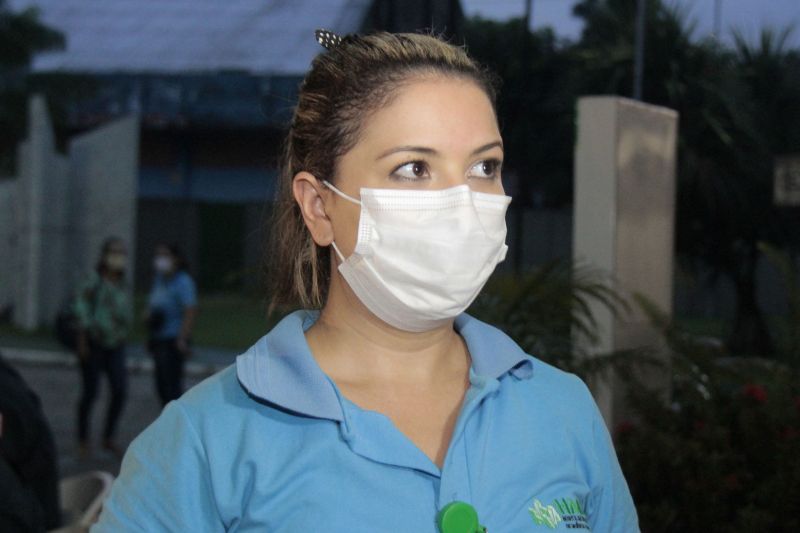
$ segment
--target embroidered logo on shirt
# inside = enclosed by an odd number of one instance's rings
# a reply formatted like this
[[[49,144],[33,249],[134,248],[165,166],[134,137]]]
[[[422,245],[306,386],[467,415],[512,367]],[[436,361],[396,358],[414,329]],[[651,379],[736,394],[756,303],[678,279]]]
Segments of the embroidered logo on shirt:
[[[546,526],[551,529],[556,529],[563,522],[567,529],[581,529],[590,530],[588,523],[588,519],[579,501],[573,498],[557,498],[549,505],[545,505],[538,499],[534,499],[532,506],[528,509],[534,521],[538,525]]]
[[[537,499],[535,499],[532,507],[528,509],[537,525],[544,525],[554,530],[562,520],[561,516],[552,505],[545,506]]]

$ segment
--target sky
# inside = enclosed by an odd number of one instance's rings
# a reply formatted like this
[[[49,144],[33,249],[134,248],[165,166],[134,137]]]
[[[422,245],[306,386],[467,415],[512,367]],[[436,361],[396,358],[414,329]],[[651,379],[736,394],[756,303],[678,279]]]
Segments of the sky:
[[[734,30],[740,32],[749,40],[758,36],[761,26],[770,26],[781,28],[793,23],[795,28],[789,42],[792,47],[800,48],[800,0],[719,0],[721,7],[721,31],[723,42],[730,42]],[[533,0],[533,27],[552,26],[557,34],[567,37],[578,38],[581,28],[580,20],[571,16],[572,7],[578,0]],[[461,0],[461,4],[467,16],[479,14],[487,18],[505,19],[513,17],[521,17],[524,12],[526,0]],[[687,11],[690,20],[694,20],[696,24],[695,37],[700,38],[713,34],[715,15],[715,0],[664,0],[671,4],[677,4]]]

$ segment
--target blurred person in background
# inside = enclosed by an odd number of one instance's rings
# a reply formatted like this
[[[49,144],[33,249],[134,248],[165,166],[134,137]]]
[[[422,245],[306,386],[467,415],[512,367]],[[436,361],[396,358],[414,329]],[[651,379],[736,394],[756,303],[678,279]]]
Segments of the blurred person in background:
[[[188,272],[188,263],[176,244],[162,244],[156,247],[153,262],[155,277],[149,296],[146,318],[149,332],[148,348],[154,358],[156,386],[159,397],[163,405],[179,397],[183,391],[184,362],[191,354],[191,336],[194,324],[197,306],[196,288],[195,283]]]
[[[98,387],[101,371],[106,374],[110,388],[110,402],[108,406],[103,437],[103,448],[119,456],[122,452],[113,439],[119,418],[127,397],[127,371],[125,361],[125,343],[132,323],[131,304],[125,283],[125,276],[128,258],[126,246],[120,238],[112,237],[103,242],[96,268],[79,287],[74,309],[79,325],[77,348],[82,376],[82,391],[78,412],[79,450],[84,457],[90,450],[90,427],[91,411],[98,392]]]

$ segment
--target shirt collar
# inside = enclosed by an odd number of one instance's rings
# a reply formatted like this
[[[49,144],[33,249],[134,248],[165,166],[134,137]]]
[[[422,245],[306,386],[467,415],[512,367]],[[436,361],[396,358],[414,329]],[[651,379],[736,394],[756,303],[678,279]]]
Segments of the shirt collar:
[[[519,347],[517,343],[500,330],[485,323],[463,312],[455,321],[455,328],[466,342],[472,359],[472,369],[476,375],[492,379],[499,379],[504,375],[510,372],[517,378],[528,378],[532,376],[533,370],[533,359]]]
[[[318,318],[319,313],[315,311],[296,311],[283,319],[267,334],[236,360],[237,377],[243,388],[253,397],[286,410],[313,417],[340,421],[344,419],[342,408],[334,385],[319,367],[309,349],[304,334]],[[527,378],[532,375],[533,369],[532,359],[512,340],[502,332],[466,314],[462,314],[455,320],[455,328],[464,338],[472,358],[472,372],[487,379],[498,379],[509,372],[517,378]]]
[[[339,421],[343,420],[342,409],[333,385],[313,358],[304,335],[318,317],[318,312],[296,311],[283,319],[266,335],[236,360],[237,376],[240,383],[250,395],[279,407],[305,415]]]

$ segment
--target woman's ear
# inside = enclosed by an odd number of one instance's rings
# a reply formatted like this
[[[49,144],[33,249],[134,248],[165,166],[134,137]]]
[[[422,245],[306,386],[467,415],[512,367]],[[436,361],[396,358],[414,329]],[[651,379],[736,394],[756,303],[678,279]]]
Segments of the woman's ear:
[[[306,225],[315,243],[321,246],[329,246],[332,242],[334,237],[332,224],[324,208],[324,202],[322,197],[324,185],[314,176],[308,172],[302,171],[295,175],[292,185],[294,197],[299,206]]]

